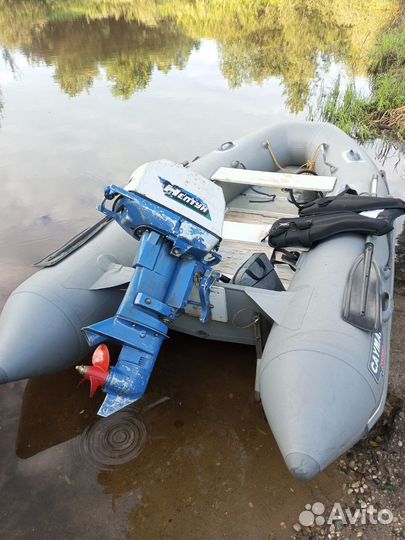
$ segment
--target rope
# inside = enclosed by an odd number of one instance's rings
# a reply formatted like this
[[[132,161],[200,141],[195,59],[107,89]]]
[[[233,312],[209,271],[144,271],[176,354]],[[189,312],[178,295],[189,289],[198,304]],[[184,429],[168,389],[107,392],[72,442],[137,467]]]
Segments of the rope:
[[[281,165],[278,161],[276,156],[275,155],[269,140],[266,140],[264,144],[267,148],[275,164],[279,169],[279,170],[289,172],[291,172],[286,169],[283,167]]]
[[[239,314],[245,311],[251,311],[253,316],[255,313],[249,308],[244,307],[240,309],[234,313],[233,318],[232,316],[231,324],[237,328],[241,329],[245,329],[250,327],[257,323],[259,321],[259,317],[256,315],[250,322],[245,325],[242,325],[236,324],[236,319]]]
[[[318,154],[324,143],[320,143],[316,148],[313,154],[311,159],[307,161],[298,168],[297,172],[303,169],[307,169],[311,171],[315,172],[315,165]],[[271,144],[268,139],[264,144],[264,145],[268,150],[275,164],[279,169],[279,170],[291,173],[292,172],[281,165],[276,156],[272,148]]]
[[[320,143],[316,148],[312,156],[312,159],[307,161],[305,164],[300,167],[300,169],[305,168],[306,168],[311,171],[315,172],[315,167],[316,161],[318,154],[324,143]]]

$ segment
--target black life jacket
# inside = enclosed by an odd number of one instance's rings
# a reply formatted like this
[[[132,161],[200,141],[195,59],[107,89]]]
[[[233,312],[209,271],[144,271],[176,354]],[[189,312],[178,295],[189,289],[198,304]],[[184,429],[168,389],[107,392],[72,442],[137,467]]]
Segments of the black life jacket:
[[[299,212],[300,216],[311,215],[328,212],[339,212],[343,211],[360,212],[381,209],[398,209],[405,213],[405,201],[398,198],[391,198],[367,196],[362,196],[350,194],[344,192],[336,196],[322,197],[316,199],[302,206]]]
[[[274,223],[269,231],[268,242],[272,247],[279,248],[293,246],[310,247],[316,243],[339,234],[350,233],[358,233],[366,235],[384,235],[392,230],[395,219],[405,212],[405,202],[400,199],[384,197],[361,196],[344,193],[333,197],[321,197],[307,204],[300,208],[298,217],[288,218],[281,218]],[[382,210],[375,216],[362,215],[361,212],[373,211]]]

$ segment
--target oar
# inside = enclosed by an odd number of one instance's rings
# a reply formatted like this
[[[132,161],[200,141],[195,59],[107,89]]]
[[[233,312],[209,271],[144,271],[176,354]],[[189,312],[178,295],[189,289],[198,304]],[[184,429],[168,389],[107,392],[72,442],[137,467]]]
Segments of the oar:
[[[381,331],[382,319],[380,274],[376,264],[373,259],[374,249],[373,235],[367,235],[363,253],[355,260],[349,274],[343,301],[343,319],[347,322],[363,330],[373,332]],[[377,196],[378,176],[374,175],[371,180],[370,193],[371,196]]]

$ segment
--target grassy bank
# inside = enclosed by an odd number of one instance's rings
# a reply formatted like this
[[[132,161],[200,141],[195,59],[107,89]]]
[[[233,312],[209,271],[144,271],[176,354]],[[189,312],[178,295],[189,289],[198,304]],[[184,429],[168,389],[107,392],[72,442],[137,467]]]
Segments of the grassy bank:
[[[363,142],[377,138],[405,141],[405,18],[403,14],[396,26],[384,33],[368,55],[368,74],[370,78],[370,92],[366,94],[359,91],[356,87],[355,82],[351,82],[342,92],[340,79],[338,79],[331,90],[322,92],[317,108],[317,112],[311,111],[312,118],[320,117],[337,125],[350,135],[354,136]]]

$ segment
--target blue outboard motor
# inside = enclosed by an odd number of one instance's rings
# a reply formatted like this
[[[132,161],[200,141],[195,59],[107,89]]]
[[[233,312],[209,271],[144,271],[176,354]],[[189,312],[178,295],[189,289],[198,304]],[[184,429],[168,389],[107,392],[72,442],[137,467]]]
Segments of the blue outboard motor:
[[[101,387],[107,395],[98,413],[102,416],[108,416],[142,397],[145,391],[158,354],[163,341],[167,336],[168,325],[185,310],[193,286],[198,288],[201,307],[201,321],[205,323],[210,317],[210,288],[219,275],[212,267],[221,260],[217,252],[221,239],[225,205],[222,189],[211,181],[182,166],[166,160],[160,160],[143,165],[134,172],[125,190],[111,184],[105,190],[105,199],[99,208],[103,213],[117,221],[122,228],[140,241],[138,254],[133,264],[134,274],[121,304],[115,316],[82,329],[90,346],[98,346],[93,356],[93,366],[77,366],[77,370],[91,382],[91,394]],[[109,352],[103,342],[110,339],[118,342],[122,347],[116,366],[109,370]],[[106,201],[114,200],[112,209],[106,208]]]

